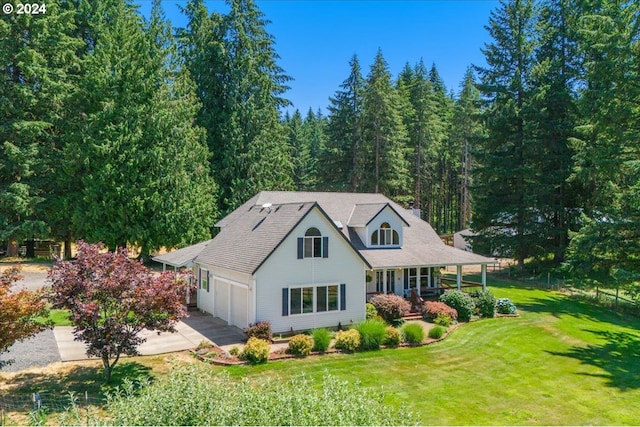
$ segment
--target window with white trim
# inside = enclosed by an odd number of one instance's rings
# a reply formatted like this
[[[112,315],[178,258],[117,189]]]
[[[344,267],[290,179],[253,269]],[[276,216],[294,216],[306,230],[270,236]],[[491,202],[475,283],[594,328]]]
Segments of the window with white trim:
[[[287,288],[283,288],[283,316],[339,311],[346,309],[346,284],[334,285],[328,285]]]
[[[371,238],[371,246],[395,246],[399,245],[399,234],[396,230],[392,228],[388,222],[383,222],[377,230],[373,231]]]
[[[200,278],[199,285],[200,289],[205,289],[203,290],[209,291],[209,271],[206,269],[200,268]]]
[[[323,236],[318,228],[314,227],[310,227],[305,232],[304,237],[298,237],[297,256],[298,259],[309,258],[328,258],[328,236]]]

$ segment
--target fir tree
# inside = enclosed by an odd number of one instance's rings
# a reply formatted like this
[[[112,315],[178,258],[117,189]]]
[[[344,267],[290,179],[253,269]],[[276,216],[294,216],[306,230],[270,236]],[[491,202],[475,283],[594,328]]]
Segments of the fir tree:
[[[410,193],[409,182],[409,167],[406,158],[406,149],[407,135],[405,126],[399,113],[400,100],[396,91],[393,86],[387,64],[379,50],[369,72],[366,82],[363,104],[363,134],[367,149],[365,190],[369,191],[378,192],[394,197]]]
[[[355,54],[350,61],[350,75],[343,83],[340,90],[330,100],[329,113],[327,127],[328,140],[321,156],[323,166],[320,172],[323,188],[329,190],[337,190],[362,191],[363,187],[364,167],[364,151],[362,131],[362,116],[364,89],[364,81],[357,56]]]
[[[512,2],[502,1],[498,10],[492,12],[487,29],[493,40],[483,50],[487,63],[487,68],[477,68],[481,81],[479,88],[486,101],[485,112],[487,136],[477,148],[474,154],[477,163],[474,174],[474,203],[472,228],[481,234],[474,241],[474,247],[479,248],[483,246],[485,251],[515,258],[520,268],[524,268],[524,261],[527,257],[538,254],[540,243],[539,214],[536,209],[535,177],[537,172],[534,167],[536,151],[531,140],[530,122],[528,118],[530,103],[530,76],[534,58],[534,6],[532,0],[516,0]]]

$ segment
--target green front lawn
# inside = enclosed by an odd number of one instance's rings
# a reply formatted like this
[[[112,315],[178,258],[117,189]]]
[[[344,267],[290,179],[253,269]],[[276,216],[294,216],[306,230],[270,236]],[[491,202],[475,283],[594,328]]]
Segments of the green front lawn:
[[[623,318],[614,312],[577,301],[557,292],[522,288],[494,280],[490,289],[497,297],[509,297],[519,308],[521,317],[489,319],[471,323],[456,330],[445,340],[431,346],[318,357],[301,360],[287,360],[254,367],[241,366],[227,369],[232,375],[257,379],[275,375],[287,377],[303,371],[311,378],[318,379],[327,371],[343,379],[360,382],[364,386],[382,388],[390,405],[407,409],[417,414],[422,424],[441,425],[503,425],[507,424],[572,425],[636,424],[640,418],[640,408],[637,403],[640,399],[640,320]]]

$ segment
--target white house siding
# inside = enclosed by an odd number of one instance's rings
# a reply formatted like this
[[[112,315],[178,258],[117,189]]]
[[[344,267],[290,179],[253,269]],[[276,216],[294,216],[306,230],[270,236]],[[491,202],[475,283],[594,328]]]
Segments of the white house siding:
[[[214,267],[205,265],[201,266],[196,264],[196,276],[198,268],[204,268],[209,270],[210,283],[208,292],[203,289],[198,289],[198,308],[202,311],[225,320],[231,325],[237,326],[243,328],[247,327],[253,317],[252,298],[252,277],[249,275],[218,267]]]
[[[339,233],[315,208],[297,226],[256,272],[256,292],[257,306],[256,321],[269,320],[274,332],[280,332],[305,330],[321,327],[336,327],[339,323],[346,325],[365,320],[365,264]],[[339,285],[343,283],[346,285],[346,310],[283,316],[283,306],[282,288],[307,286]],[[304,236],[306,230],[311,227],[316,227],[323,236],[328,236],[329,251],[328,258],[309,258],[297,259],[297,238]]]

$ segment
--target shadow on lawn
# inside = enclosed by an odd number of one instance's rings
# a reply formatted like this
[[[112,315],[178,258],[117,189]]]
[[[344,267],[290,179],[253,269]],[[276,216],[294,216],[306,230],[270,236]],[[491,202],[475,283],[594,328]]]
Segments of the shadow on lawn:
[[[581,375],[605,378],[608,380],[607,385],[617,388],[623,391],[640,388],[640,371],[637,366],[640,355],[640,337],[631,333],[587,330],[587,331],[604,339],[607,343],[600,345],[591,344],[585,347],[574,347],[566,352],[557,352],[549,351],[548,353],[553,355],[574,358],[578,360],[583,364],[594,366],[607,372],[602,374],[590,373],[578,373]]]
[[[517,304],[518,309],[529,312],[538,313],[548,313],[557,318],[564,314],[570,316],[580,319],[584,319],[599,322],[609,323],[618,326],[640,328],[640,319],[622,314],[606,307],[599,306],[573,296],[552,291],[548,291],[544,298],[532,298],[529,302]]]
[[[92,366],[76,366],[61,374],[53,372],[30,372],[20,373],[5,381],[5,390],[0,391],[0,401],[9,401],[20,402],[25,401],[24,408],[15,408],[15,410],[31,410],[31,397],[35,392],[43,396],[44,403],[51,412],[64,411],[70,403],[69,394],[73,393],[82,405],[86,391],[90,404],[103,404],[107,393],[124,384],[125,379],[133,380],[147,378],[152,380],[151,368],[142,364],[132,361],[127,361],[118,363],[114,368],[110,383],[105,385],[102,367]],[[25,397],[21,401],[20,397]]]

